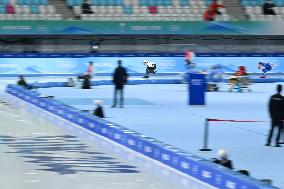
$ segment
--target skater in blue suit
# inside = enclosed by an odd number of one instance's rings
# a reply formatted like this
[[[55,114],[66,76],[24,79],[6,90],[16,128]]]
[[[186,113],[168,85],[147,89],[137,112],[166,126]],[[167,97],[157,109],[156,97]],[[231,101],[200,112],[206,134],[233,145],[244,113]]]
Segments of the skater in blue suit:
[[[271,63],[267,63],[259,62],[258,65],[258,69],[261,69],[263,66],[262,73],[263,71],[263,75],[259,78],[266,78],[267,74],[267,72],[271,71],[272,69],[272,64]]]

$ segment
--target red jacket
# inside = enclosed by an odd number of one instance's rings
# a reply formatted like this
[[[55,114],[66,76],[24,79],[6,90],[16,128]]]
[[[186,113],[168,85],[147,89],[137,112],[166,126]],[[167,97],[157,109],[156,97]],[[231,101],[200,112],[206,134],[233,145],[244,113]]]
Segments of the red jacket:
[[[6,6],[6,13],[9,14],[14,14],[15,12],[13,5],[9,4]]]
[[[245,66],[239,66],[239,69],[236,71],[235,76],[243,76],[247,75],[246,68]]]
[[[157,14],[158,12],[158,7],[156,6],[149,6],[148,8],[148,12],[151,14]]]
[[[204,21],[214,21],[216,13],[209,9],[205,11],[203,17]]]
[[[213,11],[214,12],[218,11],[218,8],[224,8],[224,5],[218,4],[217,1],[213,1],[211,5],[210,4],[209,9]]]

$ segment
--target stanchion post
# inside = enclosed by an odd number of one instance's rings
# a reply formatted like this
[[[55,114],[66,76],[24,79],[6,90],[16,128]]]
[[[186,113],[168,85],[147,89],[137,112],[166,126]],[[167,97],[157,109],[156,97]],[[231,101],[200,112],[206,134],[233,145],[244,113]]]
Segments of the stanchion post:
[[[212,150],[208,148],[209,131],[209,120],[207,117],[205,120],[204,133],[203,144],[203,148],[199,150],[202,151],[210,151]]]

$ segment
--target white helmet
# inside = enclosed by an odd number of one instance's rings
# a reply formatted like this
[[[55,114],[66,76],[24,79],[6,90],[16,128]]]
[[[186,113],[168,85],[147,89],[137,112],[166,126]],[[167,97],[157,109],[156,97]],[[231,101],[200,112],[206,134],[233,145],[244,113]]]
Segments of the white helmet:
[[[100,100],[94,100],[94,102],[97,106],[101,106],[102,105],[102,101]]]
[[[218,155],[220,159],[227,159],[228,158],[228,154],[226,150],[225,149],[221,149],[218,151]]]

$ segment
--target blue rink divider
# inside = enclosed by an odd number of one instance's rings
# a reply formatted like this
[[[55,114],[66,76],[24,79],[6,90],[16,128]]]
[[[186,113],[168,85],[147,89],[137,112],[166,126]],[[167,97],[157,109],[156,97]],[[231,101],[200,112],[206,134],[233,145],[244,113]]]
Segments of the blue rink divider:
[[[72,77],[76,77],[80,75],[82,75],[82,73],[37,73],[39,74],[35,73],[28,74],[30,73],[20,74],[14,74],[0,73],[0,77],[18,77],[20,75],[24,75],[26,77],[37,77],[54,76],[63,76],[68,77],[66,76]],[[176,76],[181,74],[183,73],[179,73],[173,72],[174,73],[169,72],[167,73],[156,73],[155,76]],[[112,76],[112,73],[96,73],[95,76]],[[145,75],[145,73],[128,73],[130,77],[131,76],[141,76],[141,77]]]
[[[272,189],[273,187],[265,184],[255,179],[251,178],[218,165],[202,158],[198,157],[193,154],[185,152],[179,149],[136,132],[116,124],[96,117],[88,113],[79,110],[75,108],[49,98],[41,98],[39,93],[21,87],[16,85],[8,85],[6,89],[6,93],[38,107],[46,111],[56,115],[99,135],[103,136],[113,141],[137,152],[162,163],[196,179],[207,185],[211,185],[212,188],[229,189]]]
[[[269,78],[263,79],[257,78],[253,78],[249,80],[251,80],[251,82],[256,83],[271,83],[280,82],[284,82],[284,79],[280,78]],[[222,79],[222,82],[228,82],[228,79]],[[207,82],[215,82],[213,81],[207,80]]]
[[[181,79],[147,79],[143,80],[130,80],[126,83],[129,85],[148,84],[180,84],[184,81]],[[61,87],[68,87],[67,82],[48,82],[44,83],[32,83],[31,85],[32,87],[41,88]],[[91,81],[91,85],[93,86],[104,85],[113,85],[113,82],[110,80],[99,80],[95,81]]]
[[[129,85],[148,84],[180,84],[185,82],[184,79],[147,79],[143,80],[129,80],[127,84]],[[67,82],[48,82],[44,83],[32,83],[31,86],[37,88],[42,88],[61,87],[68,87]],[[284,79],[280,79],[270,78],[268,79],[252,79],[252,82],[255,83],[269,83],[280,82],[284,82]],[[91,81],[91,85],[93,86],[106,85],[113,85],[112,81],[110,80],[99,80],[95,81]],[[226,80],[223,80],[223,82],[226,82]],[[206,80],[209,82],[211,81]]]

